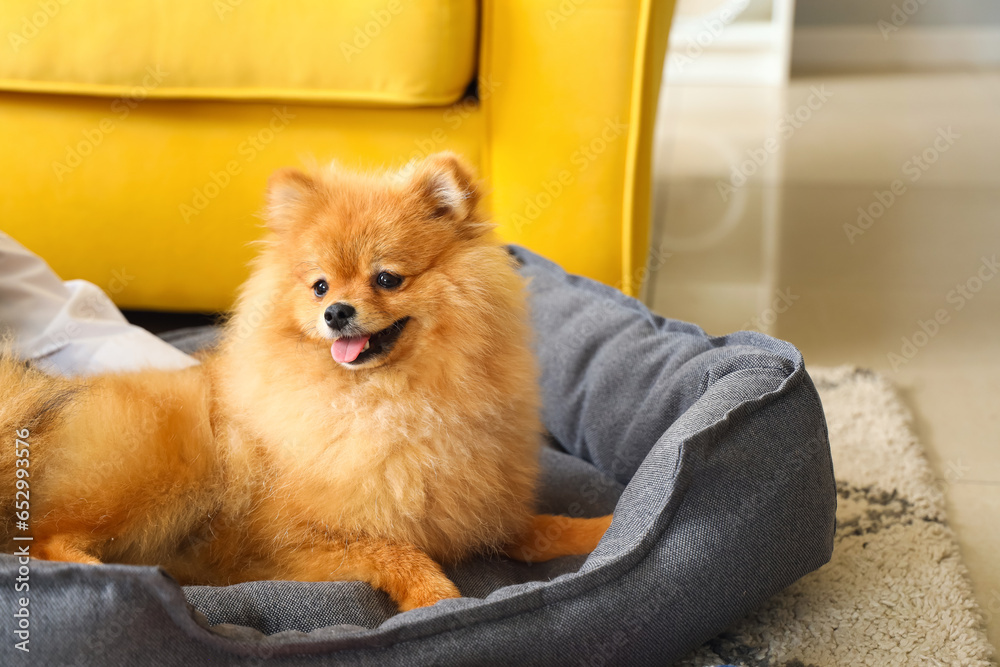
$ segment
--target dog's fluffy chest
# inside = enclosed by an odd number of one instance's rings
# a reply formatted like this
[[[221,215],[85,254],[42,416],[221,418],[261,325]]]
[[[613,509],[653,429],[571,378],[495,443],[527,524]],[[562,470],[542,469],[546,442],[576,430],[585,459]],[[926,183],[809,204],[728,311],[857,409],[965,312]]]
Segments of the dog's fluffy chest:
[[[313,437],[299,439],[290,447],[281,447],[279,458],[291,491],[323,516],[329,528],[386,535],[422,542],[416,534],[439,529],[442,516],[454,523],[481,522],[484,518],[465,511],[460,519],[451,509],[457,495],[476,495],[470,481],[490,469],[495,480],[501,463],[474,420],[461,419],[430,401],[411,396],[404,402],[384,400],[361,404],[356,400],[335,401],[323,426],[312,429]],[[479,505],[474,498],[469,498],[471,508]],[[478,493],[491,493],[480,485]]]
[[[375,536],[412,544],[439,560],[452,561],[484,548],[496,547],[522,527],[530,515],[533,489],[537,477],[538,429],[534,392],[498,393],[489,382],[472,382],[473,372],[381,372],[355,378],[310,376],[305,370],[282,369],[266,382],[253,372],[230,384],[235,395],[245,396],[237,412],[242,431],[265,448],[277,474],[273,498],[300,517],[327,531]],[[233,364],[230,369],[236,379],[253,364]]]

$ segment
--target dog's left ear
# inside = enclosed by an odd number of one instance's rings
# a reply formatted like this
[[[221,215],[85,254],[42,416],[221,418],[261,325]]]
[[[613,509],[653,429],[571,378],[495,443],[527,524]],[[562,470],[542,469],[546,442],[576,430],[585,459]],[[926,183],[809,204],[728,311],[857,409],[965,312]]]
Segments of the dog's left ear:
[[[292,227],[298,210],[308,198],[315,194],[316,186],[314,179],[294,168],[286,167],[275,171],[267,182],[267,202],[266,217],[267,225],[272,231],[283,233]]]
[[[462,232],[476,237],[491,226],[479,220],[476,214],[480,195],[473,170],[454,153],[440,152],[429,156],[423,160],[407,166],[403,172],[410,171],[409,178],[410,186],[421,204],[424,214],[431,219],[447,219],[453,221]]]

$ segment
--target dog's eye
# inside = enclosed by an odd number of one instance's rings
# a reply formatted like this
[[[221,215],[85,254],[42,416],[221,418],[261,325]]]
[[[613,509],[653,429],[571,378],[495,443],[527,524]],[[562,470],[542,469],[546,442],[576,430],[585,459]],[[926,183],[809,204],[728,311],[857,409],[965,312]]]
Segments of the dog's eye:
[[[376,282],[378,286],[387,289],[393,289],[399,286],[402,282],[402,278],[393,274],[386,272],[381,272],[376,277]]]
[[[328,291],[328,283],[324,280],[320,279],[313,286],[314,294],[318,297],[323,297]]]

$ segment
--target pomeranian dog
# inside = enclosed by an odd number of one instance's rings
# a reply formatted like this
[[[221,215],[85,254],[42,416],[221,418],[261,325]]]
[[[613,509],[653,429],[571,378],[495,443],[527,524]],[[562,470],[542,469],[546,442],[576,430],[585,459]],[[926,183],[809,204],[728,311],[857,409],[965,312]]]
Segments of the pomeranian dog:
[[[268,232],[218,348],[199,366],[180,371],[148,371],[74,379],[51,377],[5,353],[0,365],[0,422],[7,441],[0,450],[3,540],[10,550],[14,535],[31,535],[31,556],[59,561],[160,565],[183,584],[225,585],[252,580],[361,580],[387,592],[403,611],[460,595],[441,567],[475,554],[502,554],[529,562],[592,551],[612,518],[580,519],[533,513],[542,438],[536,365],[531,352],[524,285],[509,255],[478,208],[479,191],[470,169],[452,154],[442,152],[396,171],[360,175],[332,166],[309,175],[293,169],[281,169],[269,180],[266,213]],[[29,471],[16,479],[16,465]]]

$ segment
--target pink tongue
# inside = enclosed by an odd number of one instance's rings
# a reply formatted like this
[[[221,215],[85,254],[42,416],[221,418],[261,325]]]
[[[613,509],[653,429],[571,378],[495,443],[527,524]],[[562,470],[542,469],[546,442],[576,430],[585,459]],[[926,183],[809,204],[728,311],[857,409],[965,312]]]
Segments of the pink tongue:
[[[331,350],[334,360],[340,363],[349,363],[354,361],[361,353],[365,345],[369,341],[369,336],[358,336],[360,337],[340,338],[334,341]]]

